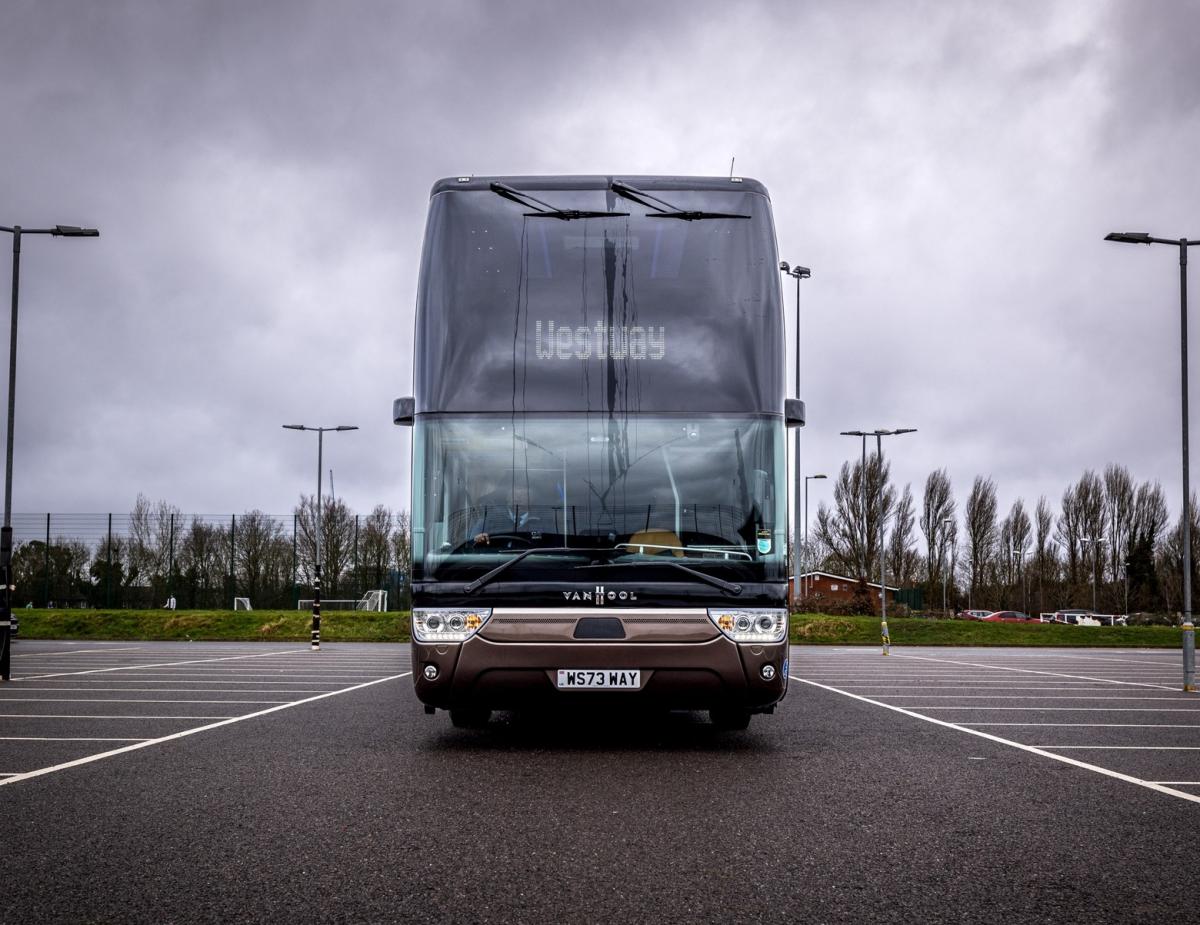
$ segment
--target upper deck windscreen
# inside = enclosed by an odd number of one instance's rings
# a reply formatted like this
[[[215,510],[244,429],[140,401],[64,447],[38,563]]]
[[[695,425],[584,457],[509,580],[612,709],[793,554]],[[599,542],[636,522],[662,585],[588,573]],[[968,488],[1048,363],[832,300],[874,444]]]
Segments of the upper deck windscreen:
[[[487,189],[442,191],[433,197],[427,230],[419,297],[415,386],[418,412],[554,411],[781,413],[783,401],[783,323],[775,239],[768,198],[756,191],[656,190],[655,194],[680,210],[738,215],[749,218],[671,218],[605,189],[521,190],[554,209],[605,214],[570,218],[528,214],[543,206],[524,206]]]

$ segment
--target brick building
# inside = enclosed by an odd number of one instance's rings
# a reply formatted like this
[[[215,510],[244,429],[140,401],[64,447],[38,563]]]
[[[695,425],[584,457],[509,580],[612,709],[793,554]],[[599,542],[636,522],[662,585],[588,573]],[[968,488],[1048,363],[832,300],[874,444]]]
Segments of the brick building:
[[[814,571],[800,575],[801,598],[811,605],[823,601],[850,601],[854,597],[860,583],[857,579],[820,571]],[[873,582],[866,582],[866,587],[873,601],[878,601],[880,584]],[[888,604],[894,603],[899,588],[887,586]]]

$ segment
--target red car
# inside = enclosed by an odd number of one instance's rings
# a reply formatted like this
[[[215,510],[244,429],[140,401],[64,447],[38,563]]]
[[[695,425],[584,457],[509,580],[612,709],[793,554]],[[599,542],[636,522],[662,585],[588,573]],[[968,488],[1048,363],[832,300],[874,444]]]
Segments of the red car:
[[[979,619],[986,622],[1037,622],[1037,618],[1032,618],[1023,613],[1014,611],[997,611]]]

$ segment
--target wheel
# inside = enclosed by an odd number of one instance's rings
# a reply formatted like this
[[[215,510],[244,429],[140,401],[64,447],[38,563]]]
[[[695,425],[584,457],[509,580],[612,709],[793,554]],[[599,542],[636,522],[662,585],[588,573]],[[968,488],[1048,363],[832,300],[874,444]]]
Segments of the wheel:
[[[734,708],[721,708],[709,710],[710,720],[714,728],[724,731],[738,731],[747,729],[751,718],[749,710]]]
[[[480,729],[485,727],[490,719],[492,711],[484,708],[453,708],[449,711],[452,724],[455,728],[466,729]]]

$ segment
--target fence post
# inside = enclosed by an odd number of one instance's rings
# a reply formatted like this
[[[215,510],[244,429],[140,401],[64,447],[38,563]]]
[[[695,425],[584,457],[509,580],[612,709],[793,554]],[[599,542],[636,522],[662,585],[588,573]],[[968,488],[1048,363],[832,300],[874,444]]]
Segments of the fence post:
[[[106,590],[105,603],[106,609],[111,608],[112,604],[111,600],[112,556],[112,514],[108,513],[107,536],[107,558],[106,581]]]
[[[355,514],[354,543],[353,551],[355,576],[358,587],[358,598],[362,596],[364,592],[359,560],[359,515]]]
[[[50,543],[50,527],[51,515],[48,511],[46,515],[46,527],[44,553],[44,573],[45,595],[44,602],[47,607],[49,606],[50,584],[50,555],[49,551]]]

